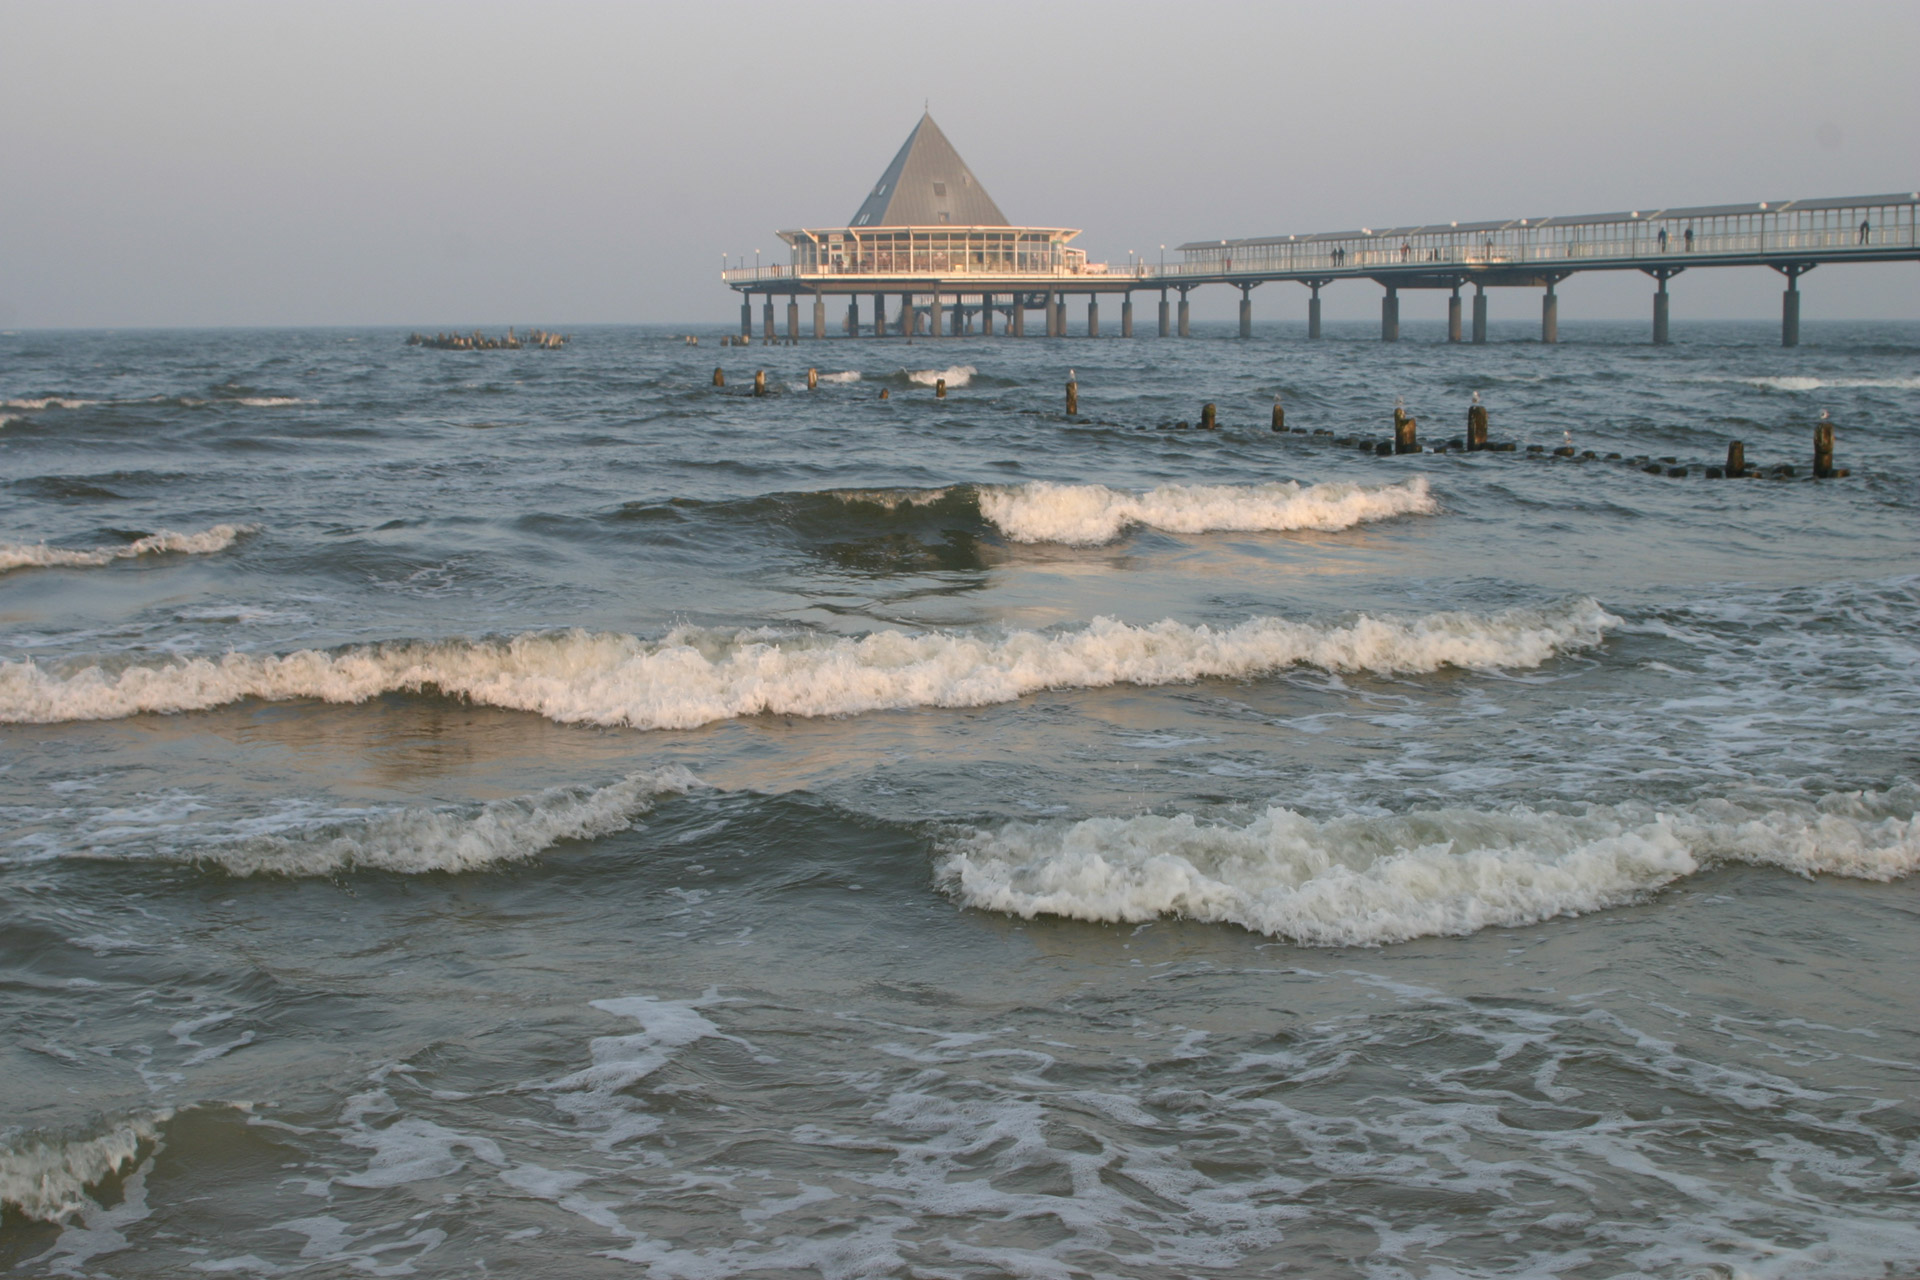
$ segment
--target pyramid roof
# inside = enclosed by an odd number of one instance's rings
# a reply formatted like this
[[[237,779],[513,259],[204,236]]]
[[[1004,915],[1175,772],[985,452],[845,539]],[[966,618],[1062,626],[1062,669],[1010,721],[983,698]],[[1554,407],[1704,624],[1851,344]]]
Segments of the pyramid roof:
[[[924,114],[851,221],[850,226],[932,226],[947,223],[966,226],[1008,226],[1008,220],[974,176],[929,114]]]

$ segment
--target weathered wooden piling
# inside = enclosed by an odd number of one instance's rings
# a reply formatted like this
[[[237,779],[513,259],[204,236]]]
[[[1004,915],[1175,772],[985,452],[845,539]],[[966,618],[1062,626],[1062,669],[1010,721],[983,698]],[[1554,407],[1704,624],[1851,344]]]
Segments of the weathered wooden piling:
[[[1406,413],[1403,407],[1396,406],[1393,419],[1394,434],[1393,449],[1394,454],[1408,454],[1421,452],[1417,441],[1417,420]]]
[[[1202,407],[1200,419],[1200,429],[1207,430],[1218,430],[1216,407],[1213,402],[1207,402]]]
[[[1479,451],[1487,449],[1488,411],[1479,401],[1479,395],[1476,391],[1474,395],[1474,402],[1468,410],[1467,419],[1466,450],[1471,451]]]
[[[1276,396],[1272,409],[1272,421],[1271,428],[1273,432],[1285,432],[1287,429],[1285,425],[1285,414],[1280,398]]]
[[[809,390],[816,390],[818,386],[819,380],[817,369],[810,367],[807,372],[807,386]]]
[[[712,376],[712,385],[716,387],[724,387],[725,383],[725,378],[723,369],[716,366]]]
[[[879,393],[879,399],[884,401],[890,399],[890,392],[888,388],[882,387]]]
[[[1834,475],[1833,460],[1833,428],[1823,412],[1822,420],[1816,424],[1814,436],[1813,457],[1813,475],[1817,478],[1830,478]]]
[[[1065,386],[1065,410],[1068,416],[1078,415],[1078,394],[1077,381],[1070,372],[1070,376]]]
[[[1743,441],[1729,441],[1724,473],[1727,478],[1739,478],[1745,474],[1744,448]]]
[[[764,370],[757,370],[755,374],[753,395],[758,396],[763,396],[767,394],[766,375]]]
[[[944,377],[936,379],[935,393],[937,399],[942,399],[946,398],[946,381]]]

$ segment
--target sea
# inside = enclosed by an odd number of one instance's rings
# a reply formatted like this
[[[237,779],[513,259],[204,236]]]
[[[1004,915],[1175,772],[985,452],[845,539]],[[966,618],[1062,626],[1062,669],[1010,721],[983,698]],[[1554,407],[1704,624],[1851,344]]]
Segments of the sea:
[[[1887,1278],[1920,1272],[1920,324],[1811,322],[1794,350],[1770,323],[1684,323],[1657,349],[1642,324],[1566,321],[1557,346],[1515,323],[1477,347],[1418,323],[1387,345],[1373,326],[1197,328],[1193,339],[895,338],[723,346],[725,327],[581,327],[562,350],[432,350],[397,329],[5,332],[0,346],[0,1268],[21,1276],[823,1277]],[[1456,451],[1476,395],[1502,451]],[[1825,417],[1844,476],[1812,477],[1814,432]],[[1400,406],[1424,450],[1381,454]],[[1719,473],[1737,439],[1751,474]]]

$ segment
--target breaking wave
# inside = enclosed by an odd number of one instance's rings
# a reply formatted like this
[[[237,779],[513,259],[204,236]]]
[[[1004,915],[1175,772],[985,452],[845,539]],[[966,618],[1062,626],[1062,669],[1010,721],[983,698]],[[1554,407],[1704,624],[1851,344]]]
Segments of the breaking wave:
[[[1588,806],[1581,813],[1443,808],[1392,816],[1351,816],[1319,821],[1278,805],[1245,825],[1198,821],[1190,815],[1104,818],[969,830],[951,840],[936,872],[939,884],[965,905],[1030,918],[1049,915],[1099,922],[1142,922],[1166,916],[1225,923],[1310,945],[1376,945],[1578,915],[1636,900],[1676,880],[1720,864],[1741,863],[1884,881],[1920,871],[1920,792],[1905,784],[1887,792],[1845,793],[1805,807],[1757,811],[1719,800],[1668,811],[1638,804]]]
[[[124,546],[81,550],[53,547],[44,544],[0,543],[0,573],[26,567],[97,567],[119,560],[159,553],[208,554],[226,549],[244,534],[257,531],[257,526],[220,524],[202,532],[186,534],[165,530],[140,538]]]
[[[849,384],[861,381],[861,374],[857,371],[844,371],[832,372],[819,375],[819,380],[826,383]]]
[[[245,406],[256,407],[282,407],[298,405],[306,402],[301,398],[282,396],[250,396],[238,398],[235,403]]]
[[[943,370],[927,369],[906,371],[906,376],[911,383],[931,387],[943,378],[950,390],[968,386],[971,380],[978,372],[974,366],[954,366]]]
[[[756,630],[720,632],[683,626],[652,642],[625,635],[568,631],[485,641],[404,642],[263,656],[239,653],[123,667],[0,661],[0,722],[45,723],[204,709],[248,698],[358,702],[390,692],[433,691],[483,704],[539,713],[558,722],[675,730],[760,713],[827,717],[896,708],[978,706],[1012,701],[1041,689],[1171,684],[1211,677],[1244,678],[1295,665],[1380,674],[1426,673],[1444,668],[1534,668],[1561,654],[1596,646],[1619,621],[1589,598],[1547,608],[1310,623],[1263,616],[1220,629],[1168,620],[1142,627],[1100,617],[1078,631],[967,633],[881,631],[857,638]]]
[[[379,870],[403,873],[461,872],[530,859],[561,841],[593,839],[625,830],[662,794],[683,794],[703,784],[683,767],[639,772],[601,788],[557,787],[527,796],[489,802],[475,810],[409,808],[344,823],[330,824],[294,835],[255,836],[227,843],[206,843],[191,851],[192,861],[218,866],[236,875],[320,876],[351,870]]]
[[[1140,494],[1104,486],[1031,482],[1017,486],[981,488],[978,501],[983,516],[1015,542],[1052,542],[1091,545],[1112,541],[1130,526],[1143,526],[1169,532],[1339,530],[1364,522],[1415,514],[1432,514],[1439,509],[1424,476],[1373,488],[1345,483],[1323,483],[1304,487],[1294,482],[1241,485],[1166,484]]]
[[[57,396],[48,396],[35,398],[22,398],[0,401],[0,407],[11,409],[35,411],[51,408],[72,409],[98,404],[97,400]]]
[[[86,1194],[86,1189],[134,1166],[142,1148],[159,1141],[161,1128],[172,1116],[171,1110],[122,1120],[103,1133],[66,1142],[38,1140],[0,1151],[0,1207],[11,1207],[31,1220],[59,1222],[83,1212],[94,1203]]]

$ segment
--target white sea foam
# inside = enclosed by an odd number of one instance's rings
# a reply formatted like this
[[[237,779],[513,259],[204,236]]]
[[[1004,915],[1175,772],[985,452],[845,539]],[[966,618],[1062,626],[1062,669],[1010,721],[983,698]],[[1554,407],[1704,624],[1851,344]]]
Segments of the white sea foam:
[[[173,1114],[165,1111],[126,1119],[99,1134],[66,1142],[34,1141],[13,1149],[0,1150],[0,1205],[12,1207],[29,1219],[55,1223],[78,1215],[94,1205],[85,1190],[111,1175],[133,1167],[142,1145],[157,1142],[160,1128]]]
[[[1415,514],[1432,514],[1440,509],[1424,476],[1373,488],[1344,483],[1323,483],[1304,487],[1292,481],[1249,485],[1163,485],[1140,494],[1101,486],[1034,482],[1013,486],[982,487],[978,500],[983,516],[1016,542],[1091,545],[1112,541],[1126,528],[1138,525],[1176,533],[1227,531],[1342,530],[1364,522]]]
[[[1898,377],[1823,377],[1788,375],[1749,377],[1725,376],[1705,376],[1695,379],[1702,382],[1734,383],[1766,389],[1790,392],[1806,392],[1824,389],[1869,389],[1920,390],[1920,376]]]
[[[600,788],[565,787],[488,803],[475,810],[408,808],[291,835],[272,835],[203,843],[187,851],[196,861],[214,864],[238,875],[270,874],[292,876],[327,875],[350,869],[374,869],[412,874],[468,871],[532,858],[561,841],[593,839],[627,829],[663,794],[682,794],[702,784],[682,767],[637,772],[617,782]]]
[[[255,397],[241,397],[236,400],[237,404],[253,407],[284,407],[306,403],[302,399],[294,397],[278,396],[259,396]]]
[[[1221,629],[1169,620],[1141,627],[1101,617],[1078,631],[967,633],[881,631],[859,638],[678,628],[659,641],[581,631],[522,635],[508,640],[399,643],[267,656],[236,653],[125,667],[40,665],[31,659],[0,663],[0,722],[45,723],[204,709],[248,698],[358,702],[390,692],[431,689],[477,703],[535,712],[560,722],[675,730],[760,713],[828,716],[897,708],[978,706],[1011,701],[1042,689],[1171,684],[1211,677],[1245,678],[1299,664],[1340,672],[1423,673],[1445,668],[1534,668],[1561,654],[1595,646],[1618,620],[1587,598],[1548,608],[1309,623],[1262,616]]]
[[[930,387],[944,379],[949,389],[965,388],[978,371],[974,366],[953,366],[943,370],[929,369],[908,371],[908,378],[913,383]]]
[[[50,408],[73,409],[98,404],[96,400],[54,396],[47,397],[12,399],[0,403],[0,407],[14,409],[35,411]]]
[[[1319,821],[1277,805],[1245,825],[1195,820],[1191,815],[1096,818],[1070,823],[1013,823],[957,836],[937,868],[939,882],[966,905],[1033,918],[1042,914],[1102,922],[1143,922],[1167,915],[1230,924],[1312,945],[1379,945],[1423,936],[1468,934],[1489,926],[1514,926],[1621,905],[1710,866],[1735,862],[1885,881],[1920,871],[1920,824],[1911,787],[1898,792],[1841,794],[1809,808],[1750,811],[1722,801],[1663,811],[1642,805],[1591,806],[1576,814],[1526,809],[1433,809],[1392,816],[1352,816]]]
[[[861,381],[861,374],[857,371],[844,371],[832,372],[819,375],[819,380],[826,383],[849,384]]]
[[[0,573],[26,567],[97,567],[119,560],[160,553],[208,554],[227,549],[242,535],[257,531],[257,526],[220,524],[202,532],[186,533],[162,530],[122,546],[82,550],[54,547],[44,544],[0,543]]]

